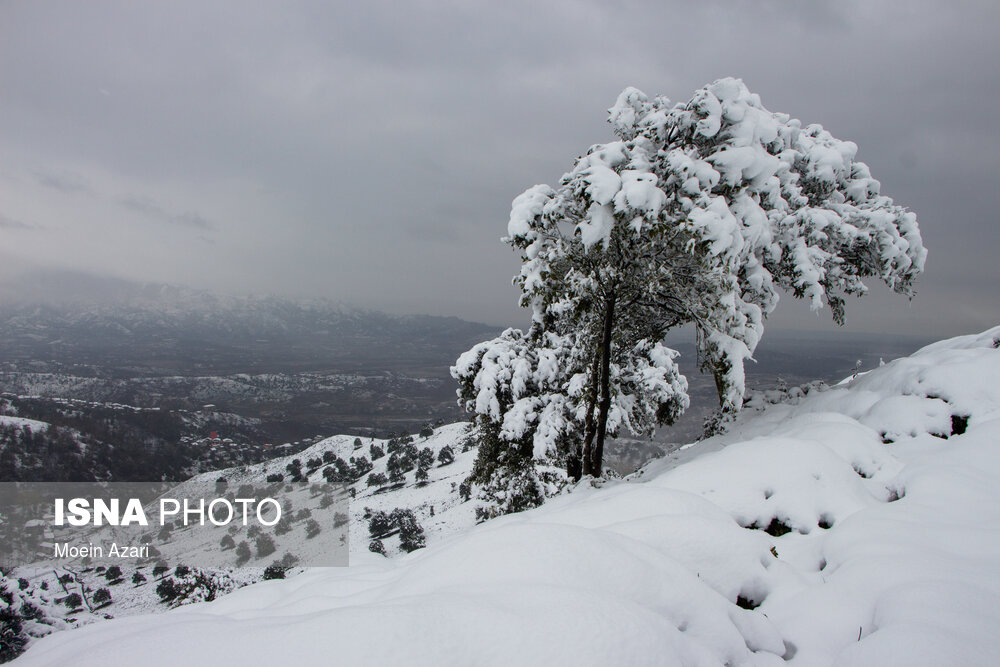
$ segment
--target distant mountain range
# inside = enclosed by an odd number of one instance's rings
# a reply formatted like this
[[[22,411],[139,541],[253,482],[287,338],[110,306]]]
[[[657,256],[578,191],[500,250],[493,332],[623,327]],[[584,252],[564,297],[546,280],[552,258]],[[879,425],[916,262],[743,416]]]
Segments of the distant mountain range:
[[[137,283],[80,274],[48,272],[0,282],[0,390],[24,396],[43,396],[190,409],[212,402],[220,409],[263,420],[271,437],[297,438],[320,432],[361,432],[418,427],[428,421],[461,419],[448,369],[462,351],[499,333],[500,328],[450,317],[389,314],[322,300],[301,301],[277,297],[230,297],[176,286]],[[746,369],[748,389],[792,386],[817,379],[835,382],[853,373],[859,363],[864,370],[911,352],[927,341],[898,336],[848,334],[831,325],[829,332],[768,331]],[[666,341],[681,352],[679,362],[690,383],[692,407],[675,427],[663,430],[658,438],[674,442],[688,441],[700,434],[703,421],[717,405],[713,379],[698,372],[692,332],[678,331]]]
[[[442,375],[460,352],[497,332],[497,328],[456,318],[421,315],[398,316],[320,300],[300,301],[274,297],[230,297],[170,286],[112,282],[114,289],[100,289],[101,299],[89,299],[69,288],[61,292],[50,284],[41,290],[24,289],[21,298],[14,298],[8,285],[6,303],[0,303],[0,362],[36,362],[72,365],[92,365],[129,374],[202,374],[327,371],[366,371],[425,372],[433,368]],[[41,293],[66,296],[62,299],[40,298]]]

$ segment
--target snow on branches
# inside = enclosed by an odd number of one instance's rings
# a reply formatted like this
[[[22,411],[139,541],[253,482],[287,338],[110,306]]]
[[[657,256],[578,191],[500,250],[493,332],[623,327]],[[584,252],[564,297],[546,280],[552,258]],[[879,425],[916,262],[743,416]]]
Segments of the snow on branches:
[[[508,329],[495,339],[478,344],[460,356],[450,373],[461,383],[460,402],[466,410],[500,426],[500,437],[508,443],[524,443],[525,453],[538,460],[564,457],[568,443],[581,435],[586,416],[589,379],[586,367],[579,362],[580,350],[574,337],[533,330],[528,334],[516,329]],[[618,389],[612,397],[607,427],[609,432],[616,433],[623,426],[633,433],[651,435],[656,424],[675,420],[688,405],[686,379],[680,374],[675,361],[677,353],[658,342],[642,340],[635,344],[621,364],[611,364],[612,383]]]
[[[608,113],[617,141],[592,146],[555,188],[538,184],[514,199],[505,241],[522,254],[522,268],[515,281],[522,291],[521,304],[533,310],[530,332],[511,331],[464,354],[453,373],[461,382],[464,405],[483,419],[502,425],[502,437],[513,442],[531,436],[535,457],[552,451],[559,442],[580,443],[584,474],[601,474],[602,442],[624,425],[635,433],[649,432],[656,423],[669,423],[687,406],[686,383],[676,370],[673,353],[658,343],[671,327],[694,324],[701,368],[714,374],[723,411],[736,412],[744,395],[743,364],[752,356],[782,289],[808,301],[814,310],[828,305],[836,322],[843,323],[846,296],[866,293],[865,277],[875,277],[897,292],[908,295],[927,258],[914,215],[882,195],[866,164],[856,161],[857,145],[837,139],[819,125],[805,126],[785,114],[769,112],[739,79],[726,78],[696,92],[688,102],[672,106],[665,97],[650,98],[632,87],[625,90]]]
[[[703,365],[721,378],[723,406],[738,410],[743,392],[742,362],[751,356],[763,333],[763,320],[776,306],[781,288],[809,301],[813,310],[829,305],[836,322],[843,323],[845,296],[865,294],[864,277],[876,277],[897,292],[912,296],[913,279],[922,271],[926,255],[914,215],[884,196],[866,165],[855,160],[857,145],[836,139],[819,125],[803,126],[785,114],[769,112],[739,79],[722,79],[697,92],[689,102],[672,106],[664,96],[651,99],[633,87],[625,90],[608,113],[619,141],[593,146],[563,178],[560,189],[535,185],[514,202],[506,241],[523,252],[524,262],[518,283],[539,322],[554,298],[542,296],[563,278],[557,265],[574,242],[587,251],[607,249],[615,231],[645,245],[666,244],[668,254],[697,258],[700,273],[716,277],[714,293],[684,300],[683,320],[697,324]]]

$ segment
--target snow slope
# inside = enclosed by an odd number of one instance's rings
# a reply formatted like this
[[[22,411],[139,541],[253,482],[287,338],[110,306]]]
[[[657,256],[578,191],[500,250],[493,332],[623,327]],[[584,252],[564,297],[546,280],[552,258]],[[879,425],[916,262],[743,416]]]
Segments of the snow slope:
[[[302,469],[307,483],[267,485],[266,476],[277,473],[288,479],[287,465],[295,459],[305,462],[331,453],[344,459],[363,456],[369,459],[372,443],[385,452],[389,442],[365,437],[361,448],[355,449],[356,436],[339,435],[326,438],[299,452],[257,464],[203,473],[172,488],[168,495],[175,497],[214,497],[217,478],[226,477],[231,491],[244,484],[270,488],[269,494],[291,503],[295,513],[306,508],[322,527],[322,538],[309,539],[303,519],[293,523],[291,531],[277,540],[277,552],[260,558],[255,551],[246,563],[238,566],[235,549],[219,550],[220,536],[228,533],[237,542],[255,543],[244,526],[229,531],[177,526],[166,539],[158,535],[152,542],[172,569],[156,577],[152,569],[159,556],[138,566],[134,561],[120,562],[123,575],[119,582],[109,582],[102,569],[66,568],[63,563],[44,561],[16,568],[7,575],[28,579],[48,616],[65,621],[56,626],[61,629],[102,622],[106,619],[165,612],[169,607],[204,599],[207,591],[198,587],[182,601],[165,604],[155,590],[163,577],[191,582],[195,579],[177,577],[172,568],[177,562],[197,566],[216,585],[215,595],[221,597],[232,590],[261,580],[265,568],[290,552],[304,564],[341,563],[347,555],[367,554],[370,540],[366,510],[390,512],[397,508],[411,509],[425,533],[428,544],[475,525],[474,505],[462,502],[457,488],[470,472],[477,450],[462,451],[469,424],[459,423],[438,427],[431,436],[415,436],[414,445],[419,449],[430,448],[435,454],[448,445],[456,452],[453,464],[431,466],[426,482],[417,483],[414,469],[405,474],[405,482],[380,488],[367,487],[366,476],[350,486],[356,497],[348,502],[345,497],[325,508],[321,500],[326,464],[315,470]],[[66,593],[92,591],[105,587],[111,592],[111,602],[91,609],[87,606],[71,612],[58,602]],[[134,544],[144,531],[122,531],[116,528],[103,528],[88,537],[94,543]],[[400,554],[398,534],[382,539],[388,555]],[[386,473],[387,454],[373,461],[372,473]],[[0,416],[0,424],[32,422],[21,418]],[[348,536],[348,552],[339,546],[339,536]],[[340,512],[348,513],[348,526],[340,527]],[[69,574],[73,580],[64,586],[58,577]],[[296,576],[303,568],[293,567],[287,575]],[[43,635],[53,630],[47,626],[39,628]],[[132,582],[137,571],[145,580]]]
[[[438,539],[425,549],[395,559],[355,551],[350,568],[313,569],[293,579],[252,585],[212,603],[192,605],[163,614],[115,620],[49,636],[35,644],[16,664],[31,665],[215,664],[620,665],[993,665],[1000,652],[1000,584],[995,575],[1000,559],[1000,362],[1000,327],[985,333],[941,342],[831,389],[745,415],[727,433],[653,463],[632,478],[595,487],[586,483],[536,510],[502,518]]]
[[[367,553],[370,540],[367,522],[364,517],[366,510],[390,512],[397,507],[411,509],[427,535],[428,544],[444,536],[467,529],[475,524],[475,511],[470,503],[462,503],[456,487],[469,475],[476,454],[475,450],[462,451],[462,442],[469,428],[467,422],[439,426],[431,436],[414,438],[414,445],[419,449],[429,448],[436,456],[443,446],[451,446],[455,453],[455,462],[444,466],[436,464],[429,469],[427,483],[417,485],[414,471],[407,472],[404,484],[379,488],[367,487],[367,474],[359,481],[347,487],[354,489],[355,497],[349,501],[349,546],[351,558]],[[384,453],[388,449],[386,440],[363,437],[361,447],[355,450],[356,435],[338,435],[324,439],[297,453],[250,466],[203,473],[175,487],[171,492],[182,497],[186,494],[211,496],[217,478],[225,476],[231,489],[246,483],[263,488],[270,474],[281,474],[288,478],[287,465],[297,458],[304,466],[309,459],[322,458],[328,451],[345,460],[355,457],[371,458],[370,447],[376,444]],[[303,474],[309,485],[294,485],[293,491],[280,493],[280,498],[290,500],[296,510],[307,506],[325,526],[325,516],[343,510],[343,505],[339,503],[324,511],[317,506],[319,498],[309,487],[325,482],[322,473],[327,463],[311,472]],[[177,551],[187,553],[199,550],[196,540],[199,531],[179,529]],[[372,462],[372,473],[385,473],[389,456],[385,454]],[[302,562],[324,562],[310,557],[308,541],[304,541],[298,547]],[[391,551],[398,540],[394,539],[385,544]],[[214,542],[205,546],[205,551],[216,551]],[[164,555],[171,552],[168,546],[160,545]],[[248,563],[264,567],[268,561]],[[238,542],[244,531],[236,536]]]

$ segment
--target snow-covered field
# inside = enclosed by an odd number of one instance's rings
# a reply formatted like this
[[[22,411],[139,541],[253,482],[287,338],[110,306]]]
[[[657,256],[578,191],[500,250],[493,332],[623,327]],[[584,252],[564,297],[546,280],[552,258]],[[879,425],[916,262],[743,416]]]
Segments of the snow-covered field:
[[[654,462],[630,478],[595,487],[587,483],[535,510],[471,526],[461,504],[434,514],[455,517],[429,530],[428,548],[390,559],[353,547],[351,568],[312,569],[295,578],[252,585],[211,603],[190,605],[162,614],[115,619],[38,640],[17,665],[330,665],[873,665],[988,665],[1000,659],[1000,478],[1000,327],[936,344],[828,390],[745,414],[726,433]]]

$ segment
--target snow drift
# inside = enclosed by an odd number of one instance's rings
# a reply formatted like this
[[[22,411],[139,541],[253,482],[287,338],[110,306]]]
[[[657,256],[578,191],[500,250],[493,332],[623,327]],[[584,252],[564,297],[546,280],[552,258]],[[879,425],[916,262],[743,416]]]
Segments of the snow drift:
[[[356,553],[350,568],[313,570],[292,579],[250,586],[212,603],[192,605],[163,614],[114,620],[42,638],[16,663],[25,665],[214,664],[611,665],[988,665],[1000,654],[1000,583],[995,575],[1000,555],[1000,333],[1000,326],[983,334],[944,341],[825,391],[743,415],[727,433],[653,463],[629,479],[594,487],[585,483],[539,509],[495,520],[435,541],[427,548],[396,559]]]

